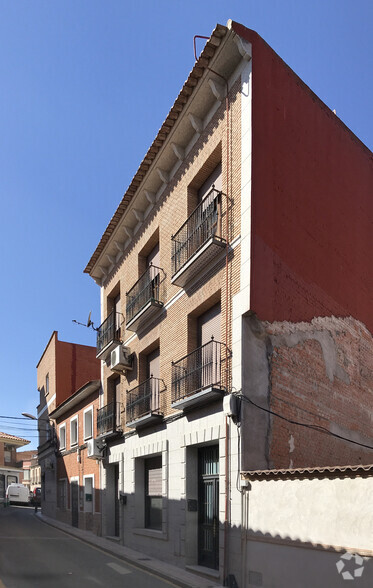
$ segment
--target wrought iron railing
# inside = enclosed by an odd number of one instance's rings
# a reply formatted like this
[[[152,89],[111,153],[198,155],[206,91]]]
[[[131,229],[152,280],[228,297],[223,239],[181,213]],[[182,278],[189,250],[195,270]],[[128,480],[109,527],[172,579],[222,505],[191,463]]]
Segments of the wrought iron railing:
[[[225,345],[212,339],[208,342],[176,362],[172,362],[172,403],[194,394],[206,387],[215,386],[219,388],[224,388],[222,380],[222,367],[224,360],[222,357],[222,350],[225,349]]]
[[[164,301],[164,277],[165,275],[163,269],[150,265],[127,294],[126,313],[127,324],[150,302],[163,303]]]
[[[126,422],[129,423],[151,413],[160,414],[160,393],[164,383],[162,379],[151,377],[138,386],[130,390],[127,390],[126,415]]]
[[[176,234],[171,237],[172,241],[172,274],[175,275],[183,266],[198,250],[207,241],[212,237],[222,240],[222,223],[221,202],[222,192],[218,191],[213,187],[211,190],[183,224]]]
[[[120,406],[121,406],[119,402],[112,402],[101,408],[97,410],[97,434],[102,435],[113,432],[120,431],[121,429],[121,415]]]
[[[122,316],[121,314],[114,311],[112,311],[108,316],[106,320],[98,327],[97,334],[97,344],[96,348],[98,354],[112,341],[116,340],[120,340]]]

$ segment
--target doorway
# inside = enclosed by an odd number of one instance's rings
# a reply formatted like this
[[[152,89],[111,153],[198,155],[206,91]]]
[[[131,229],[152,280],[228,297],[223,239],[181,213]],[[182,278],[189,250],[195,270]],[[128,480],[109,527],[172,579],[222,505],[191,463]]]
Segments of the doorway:
[[[219,565],[219,450],[218,445],[199,448],[198,453],[198,493],[199,497],[198,502],[198,564],[207,567],[214,569],[218,569]]]

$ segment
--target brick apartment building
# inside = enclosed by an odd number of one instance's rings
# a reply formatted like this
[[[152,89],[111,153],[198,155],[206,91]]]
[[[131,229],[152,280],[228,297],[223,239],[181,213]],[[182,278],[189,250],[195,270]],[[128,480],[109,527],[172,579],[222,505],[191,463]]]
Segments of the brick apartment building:
[[[373,213],[373,171],[372,154],[256,33],[230,20],[226,26],[217,25],[141,164],[85,269],[101,288],[102,323],[98,331],[97,357],[102,360],[103,397],[98,415],[99,439],[105,443],[102,466],[103,534],[120,536],[122,543],[156,557],[223,579],[240,569],[242,520],[240,472],[262,469],[371,463],[373,439],[371,429],[373,370],[373,275],[370,261]]]
[[[40,396],[40,402],[37,408],[39,436],[38,458],[40,467],[42,494],[41,505],[43,514],[57,518],[57,500],[58,476],[61,472],[61,466],[57,467],[60,462],[60,452],[59,441],[57,437],[56,422],[51,416],[61,405],[66,406],[66,402],[76,393],[87,385],[89,387],[91,382],[100,378],[100,365],[96,358],[96,350],[92,347],[58,340],[58,332],[54,331],[37,365],[37,385]],[[69,496],[64,505],[70,514],[72,520],[70,492],[70,487],[67,483],[66,492]],[[77,454],[81,447],[76,442],[69,450],[77,458]],[[79,486],[79,492],[82,497],[84,491]],[[96,393],[90,386],[89,390],[91,394]],[[77,426],[84,426],[78,419]],[[66,481],[66,472],[63,477]],[[68,404],[69,410],[72,404]],[[74,513],[74,524],[76,519]],[[89,403],[93,400],[89,398]],[[67,435],[71,435],[68,430]]]
[[[61,521],[86,530],[90,530],[97,534],[101,534],[100,487],[100,471],[98,458],[102,457],[98,449],[94,447],[94,440],[97,436],[97,413],[99,402],[100,380],[98,379],[87,383],[55,408],[50,414],[50,418],[55,421],[59,443],[56,461],[57,501],[56,518]]]

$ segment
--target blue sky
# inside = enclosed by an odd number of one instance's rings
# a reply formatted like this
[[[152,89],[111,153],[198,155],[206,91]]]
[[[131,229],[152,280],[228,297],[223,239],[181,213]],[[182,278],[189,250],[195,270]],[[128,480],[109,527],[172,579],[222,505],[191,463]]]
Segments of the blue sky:
[[[85,321],[91,309],[94,323],[99,324],[99,288],[83,271],[130,181],[193,66],[193,35],[209,35],[217,22],[225,25],[229,17],[257,31],[295,71],[369,148],[373,149],[373,54],[371,46],[373,22],[373,3],[369,0],[315,0],[306,3],[300,0],[182,1],[158,0],[117,1],[77,0],[0,0],[0,193],[2,213],[0,217],[1,323],[0,356],[3,362],[0,403],[0,430],[31,439],[30,449],[37,446],[36,426],[30,421],[7,420],[3,416],[19,417],[21,412],[35,413],[38,402],[35,367],[54,329],[62,340],[95,345],[95,332],[73,324],[72,319]]]

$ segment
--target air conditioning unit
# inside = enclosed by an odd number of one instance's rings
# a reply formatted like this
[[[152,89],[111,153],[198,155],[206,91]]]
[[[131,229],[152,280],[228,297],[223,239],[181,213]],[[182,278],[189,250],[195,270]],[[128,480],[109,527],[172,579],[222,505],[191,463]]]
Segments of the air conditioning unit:
[[[90,439],[86,442],[87,446],[87,457],[90,458],[98,459],[103,458],[102,452],[100,447],[99,440],[97,439]]]
[[[110,366],[112,371],[116,371],[120,372],[124,370],[133,370],[133,356],[129,347],[126,347],[122,345],[118,345],[111,353],[111,364]]]

